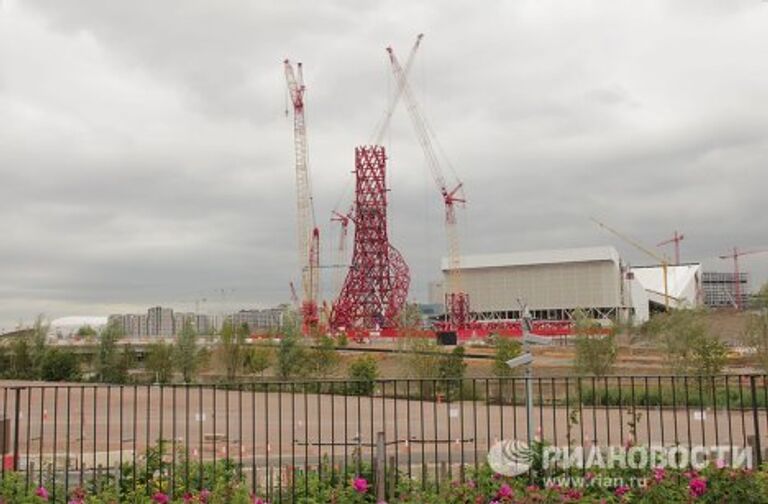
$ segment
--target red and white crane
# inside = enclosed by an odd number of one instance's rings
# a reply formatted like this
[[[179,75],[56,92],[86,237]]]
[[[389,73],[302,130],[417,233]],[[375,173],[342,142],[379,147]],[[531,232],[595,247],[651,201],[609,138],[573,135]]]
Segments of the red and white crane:
[[[657,247],[661,247],[669,244],[674,242],[675,248],[675,265],[680,265],[680,242],[684,240],[684,236],[682,233],[678,233],[678,231],[674,231],[674,234],[672,238],[663,241],[657,244]]]
[[[445,211],[444,215],[446,234],[448,245],[448,267],[446,277],[445,302],[446,306],[447,322],[450,329],[462,329],[470,321],[469,300],[468,294],[461,289],[459,240],[456,217],[456,206],[466,202],[463,196],[463,184],[458,180],[453,184],[449,186],[444,175],[443,170],[432,143],[432,133],[408,82],[406,73],[400,64],[392,48],[388,46],[387,50],[398,88],[397,96],[402,93],[418,139],[423,151],[433,179],[439,190],[443,201]],[[414,49],[418,47],[421,39],[420,35]]]
[[[741,251],[736,247],[734,247],[730,253],[719,256],[720,259],[732,259],[734,267],[733,281],[734,301],[734,306],[739,311],[742,307],[742,298],[740,276],[739,258],[746,255],[749,255],[768,252],[768,249],[762,249],[746,251]]]
[[[284,61],[285,78],[293,107],[295,170],[297,195],[297,213],[298,253],[301,271],[302,288],[301,313],[305,333],[318,324],[318,310],[317,301],[319,289],[319,231],[316,225],[314,212],[308,161],[308,148],[305,115],[305,102],[304,97],[306,89],[303,78],[302,64],[298,62],[296,72],[288,59]]]

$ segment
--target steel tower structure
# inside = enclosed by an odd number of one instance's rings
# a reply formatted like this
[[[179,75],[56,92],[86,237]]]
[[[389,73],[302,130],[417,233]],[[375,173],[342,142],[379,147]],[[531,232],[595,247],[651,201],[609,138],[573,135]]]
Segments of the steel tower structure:
[[[359,146],[355,150],[355,174],[356,178],[354,212],[350,217],[355,226],[352,261],[338,298],[333,305],[330,318],[330,327],[335,330],[390,328],[397,326],[397,319],[406,302],[410,280],[409,269],[400,252],[390,244],[387,231],[386,156],[384,146]]]

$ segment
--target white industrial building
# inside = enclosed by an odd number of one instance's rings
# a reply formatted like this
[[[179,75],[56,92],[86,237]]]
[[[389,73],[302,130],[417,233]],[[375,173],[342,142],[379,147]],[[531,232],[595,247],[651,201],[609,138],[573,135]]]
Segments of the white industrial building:
[[[701,263],[690,263],[678,265],[668,265],[666,275],[666,291],[664,283],[664,268],[660,266],[642,266],[630,268],[630,274],[645,288],[651,307],[657,309],[661,309],[667,306],[672,309],[692,308],[700,306],[704,303],[704,293],[702,285],[703,276]]]
[[[576,309],[582,309],[595,319],[608,319],[641,323],[649,319],[651,309],[664,309],[666,302],[670,308],[682,308],[698,306],[701,302],[701,264],[689,264],[667,267],[667,301],[665,299],[662,267],[656,266],[631,268],[621,259],[617,250],[611,246],[462,256],[460,263],[460,288],[469,294],[471,310],[479,320],[514,320],[519,318],[519,300],[523,300],[531,311],[534,318],[540,320],[569,320]],[[431,303],[441,302],[443,285],[431,284],[429,290]],[[448,260],[443,258],[442,267],[444,276],[448,267]]]

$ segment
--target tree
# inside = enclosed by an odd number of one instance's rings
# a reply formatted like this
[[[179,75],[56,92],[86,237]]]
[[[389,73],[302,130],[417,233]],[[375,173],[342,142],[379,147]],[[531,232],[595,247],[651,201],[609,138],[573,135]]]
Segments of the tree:
[[[520,342],[510,339],[512,338],[495,335],[493,339],[495,344],[495,351],[492,369],[493,374],[500,378],[506,378],[515,375],[517,371],[511,368],[507,365],[507,361],[520,355],[522,351],[522,347]]]
[[[174,358],[177,369],[181,373],[184,383],[191,383],[195,379],[197,372],[203,361],[203,350],[198,348],[198,336],[190,320],[186,320],[177,338],[174,350]]]
[[[49,325],[45,322],[45,318],[43,314],[39,314],[36,319],[31,330],[31,341],[30,352],[31,362],[33,370],[32,373],[34,377],[40,377],[42,370],[43,362],[45,358],[47,345],[47,338],[49,329]]]
[[[439,366],[441,359],[441,353],[434,341],[424,338],[408,338],[403,349],[404,354],[402,363],[405,368],[406,372],[415,378],[424,380],[438,378],[439,376]]]
[[[278,346],[276,367],[277,375],[282,379],[286,379],[301,374],[305,371],[306,357],[306,353],[298,338],[295,334],[287,334],[282,337]]]
[[[755,297],[755,307],[758,309],[763,311],[768,310],[768,281],[762,287],[758,293]]]
[[[0,377],[4,377],[7,376],[11,366],[10,362],[11,358],[7,348],[4,344],[0,343]]]
[[[56,348],[51,348],[46,351],[41,368],[41,379],[47,381],[76,381],[80,379],[80,367],[78,358],[73,352],[60,350]]]
[[[226,379],[230,382],[234,381],[238,374],[242,369],[244,361],[244,344],[249,332],[247,324],[243,324],[239,327],[235,328],[230,321],[225,321],[219,335],[219,347],[222,359],[225,367]]]
[[[76,333],[76,336],[81,339],[88,341],[92,341],[98,336],[98,332],[94,328],[89,325],[82,325]]]
[[[245,369],[248,373],[255,374],[259,374],[263,379],[264,372],[272,365],[273,357],[273,349],[266,345],[261,344],[259,345],[255,345],[247,351],[245,362]]]
[[[375,359],[371,356],[364,356],[356,359],[350,363],[348,371],[349,379],[351,380],[350,391],[352,394],[363,395],[371,395],[375,387],[375,381],[378,376],[378,365]]]
[[[410,330],[415,330],[421,328],[422,322],[421,311],[417,303],[406,303],[399,314],[398,323],[401,329]]]
[[[438,364],[438,376],[445,381],[441,382],[441,386],[445,387],[450,398],[461,393],[463,383],[463,379],[467,368],[467,364],[464,360],[465,351],[464,347],[456,346],[453,350],[440,356]]]
[[[758,364],[764,371],[768,372],[768,304],[767,307],[762,309],[759,313],[752,314],[748,320],[744,335],[744,342],[755,349],[755,356]],[[761,294],[758,298],[758,304],[763,291],[768,294],[768,285],[761,290]]]
[[[306,372],[306,352],[301,342],[299,323],[297,317],[292,314],[285,317],[279,344],[277,349],[276,366],[276,375],[282,379],[286,379]]]
[[[37,376],[34,368],[29,341],[27,337],[21,336],[14,339],[10,346],[10,369],[8,374],[10,378],[21,379],[35,379]]]
[[[158,383],[162,384],[169,383],[172,379],[175,365],[174,356],[174,347],[162,341],[158,341],[149,345],[145,359],[145,369],[151,374],[153,379]]]
[[[658,315],[646,324],[643,332],[660,345],[667,359],[667,364],[672,371],[679,374],[715,374],[720,372],[726,363],[727,348],[717,336],[709,333],[701,312],[697,310],[674,310],[667,313]]]
[[[317,345],[311,351],[309,360],[312,372],[319,377],[326,377],[333,374],[338,367],[340,359],[335,347],[333,339],[324,335],[317,339]]]
[[[579,309],[574,312],[575,336],[575,359],[574,364],[577,371],[584,374],[590,374],[600,377],[608,374],[616,361],[617,353],[617,347],[614,333],[602,334],[598,331],[601,327],[597,322],[587,316],[585,312]]]
[[[121,327],[114,321],[106,326],[102,331],[99,337],[99,345],[96,357],[96,375],[99,381],[107,383],[126,383],[128,376],[128,371],[130,367],[132,355],[126,346],[121,354],[118,350],[117,343],[123,336]]]

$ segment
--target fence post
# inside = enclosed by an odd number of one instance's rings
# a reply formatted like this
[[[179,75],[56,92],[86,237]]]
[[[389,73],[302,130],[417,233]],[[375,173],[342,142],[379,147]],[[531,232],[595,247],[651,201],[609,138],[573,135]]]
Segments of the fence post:
[[[20,412],[20,404],[21,388],[15,388],[14,421],[14,431],[13,454],[13,470],[18,472],[19,448],[19,434]]]
[[[757,404],[756,379],[755,375],[750,375],[750,379],[751,397],[754,427],[755,440],[754,445],[757,467],[762,466],[762,456],[759,421],[759,412]]]
[[[386,475],[385,471],[386,449],[384,432],[378,432],[376,438],[376,447],[375,466],[374,471],[376,480],[375,482],[377,502],[384,502],[386,499]]]

